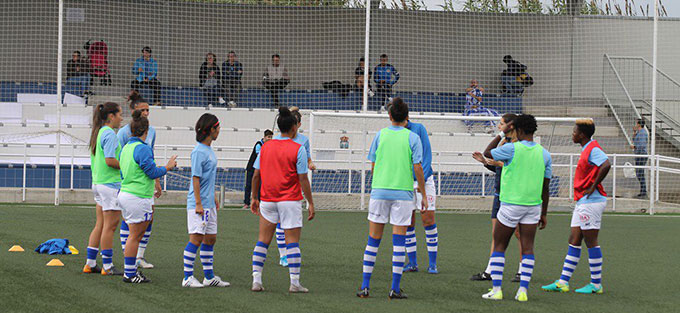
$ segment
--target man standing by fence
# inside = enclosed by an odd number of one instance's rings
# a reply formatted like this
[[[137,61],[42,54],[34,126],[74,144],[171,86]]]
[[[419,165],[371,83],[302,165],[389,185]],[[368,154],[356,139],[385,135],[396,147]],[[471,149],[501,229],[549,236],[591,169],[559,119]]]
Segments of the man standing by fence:
[[[648,140],[648,133],[645,127],[645,121],[641,119],[637,119],[634,129],[633,145],[631,147],[636,155],[644,155],[646,156],[635,157],[635,166],[646,166],[648,158],[646,155],[648,154],[647,146]],[[645,168],[636,168],[636,176],[639,182],[640,186],[640,193],[635,197],[640,198],[647,198],[647,190],[645,174]]]

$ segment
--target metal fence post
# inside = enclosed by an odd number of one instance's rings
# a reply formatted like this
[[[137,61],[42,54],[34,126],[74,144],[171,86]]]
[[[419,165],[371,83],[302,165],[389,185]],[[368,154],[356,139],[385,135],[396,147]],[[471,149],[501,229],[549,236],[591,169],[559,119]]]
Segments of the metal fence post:
[[[572,153],[569,157],[569,196],[570,202],[572,198],[573,200],[574,195],[573,186],[573,160],[573,155]]]
[[[613,173],[612,202],[613,207],[612,209],[615,213],[616,209],[616,201],[617,181],[617,176],[616,172],[617,166],[617,156],[615,153],[613,156],[613,163],[612,167]]]
[[[26,185],[27,165],[27,143],[24,143],[23,165],[22,184],[22,202],[26,202]]]
[[[75,145],[72,145],[71,158],[70,178],[70,190],[74,190],[74,163],[75,149]]]
[[[164,175],[163,178],[163,191],[167,191],[167,176],[169,175]],[[167,145],[164,145],[164,163],[167,163],[168,158],[167,149],[168,148]]]

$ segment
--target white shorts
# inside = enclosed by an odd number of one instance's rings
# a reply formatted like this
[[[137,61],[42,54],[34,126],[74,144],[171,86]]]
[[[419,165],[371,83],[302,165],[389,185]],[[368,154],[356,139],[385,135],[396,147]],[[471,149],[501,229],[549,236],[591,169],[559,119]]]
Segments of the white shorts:
[[[416,204],[411,200],[388,200],[370,199],[369,204],[368,220],[375,223],[386,224],[389,219],[389,223],[395,226],[410,226],[412,214]]]
[[[153,214],[151,198],[142,198],[126,192],[121,191],[118,195],[118,201],[122,209],[122,215],[127,224],[136,224],[152,220]]]
[[[430,176],[425,182],[425,193],[427,198],[428,204],[428,211],[436,211],[436,189],[434,181],[433,176]],[[415,204],[414,210],[422,210],[422,194],[417,191],[418,184],[416,180],[414,183],[414,196]]]
[[[302,201],[290,201],[272,202],[260,201],[260,213],[263,218],[272,223],[281,223],[281,229],[289,229],[300,228],[303,226],[302,215]]]
[[[119,205],[117,197],[118,197],[119,189],[114,188],[101,184],[93,184],[92,188],[94,195],[94,200],[97,204],[101,206],[103,211],[109,211],[111,210],[120,211],[121,209]]]
[[[599,230],[601,226],[602,216],[606,206],[606,201],[602,202],[582,204],[576,204],[575,208],[573,212],[571,223],[571,227],[578,227],[584,230],[590,230],[597,229]]]
[[[213,208],[208,209],[204,208],[204,214],[202,215],[196,214],[195,209],[187,208],[187,225],[189,234],[199,234],[203,235],[210,234],[217,234],[217,210]]]
[[[519,224],[538,224],[540,219],[541,211],[541,204],[533,206],[514,205],[510,204],[502,203],[501,204],[497,217],[499,222],[508,227],[515,228]]]

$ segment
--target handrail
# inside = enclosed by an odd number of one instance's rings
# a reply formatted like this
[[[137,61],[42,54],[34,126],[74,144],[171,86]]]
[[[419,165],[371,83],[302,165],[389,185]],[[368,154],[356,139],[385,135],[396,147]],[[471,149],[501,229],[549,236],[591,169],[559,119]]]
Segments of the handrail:
[[[605,100],[605,101],[610,108],[621,130],[629,144],[629,145],[633,145],[633,143],[624,126],[618,115],[618,114],[615,109],[605,92],[603,92],[603,96]]]
[[[641,115],[637,109],[632,98],[629,93],[622,80],[616,68],[613,64],[610,58],[606,53],[605,55],[606,59],[607,59],[610,66],[616,76],[619,83],[630,103],[638,119],[642,119]]]

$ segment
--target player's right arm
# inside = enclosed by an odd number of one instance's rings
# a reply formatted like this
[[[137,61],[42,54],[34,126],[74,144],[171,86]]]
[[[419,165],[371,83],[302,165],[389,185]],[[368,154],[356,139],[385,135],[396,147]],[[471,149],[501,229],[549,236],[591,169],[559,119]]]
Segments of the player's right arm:
[[[195,213],[201,215],[203,215],[204,211],[201,200],[200,195],[200,177],[196,176],[192,176],[192,182],[194,193],[194,197],[196,205],[195,209]]]
[[[489,144],[483,153],[484,157],[488,158],[493,159],[493,157],[491,151],[492,150],[498,147],[498,145],[503,138],[499,135],[497,135]]]
[[[260,158],[261,154],[258,154],[253,166],[255,170],[253,176],[252,180],[251,205],[251,212],[256,215],[259,215],[260,199],[260,187],[261,182],[260,169]]]
[[[297,172],[301,188],[308,203],[308,209],[309,213],[308,220],[312,220],[315,215],[315,211],[312,193],[307,173],[308,173],[308,167],[307,152],[304,146],[300,146],[297,156],[296,167]]]

